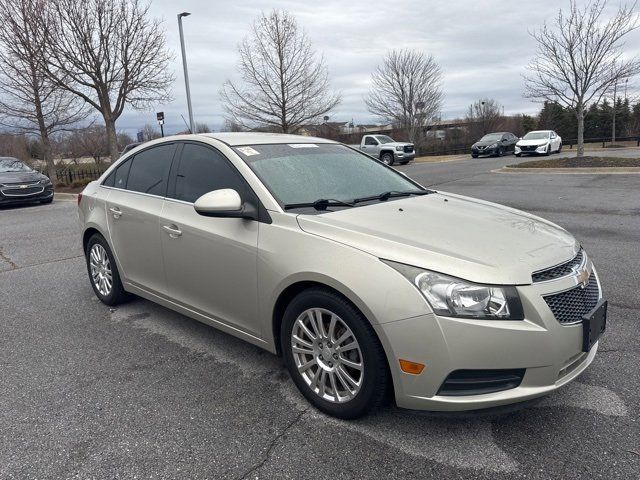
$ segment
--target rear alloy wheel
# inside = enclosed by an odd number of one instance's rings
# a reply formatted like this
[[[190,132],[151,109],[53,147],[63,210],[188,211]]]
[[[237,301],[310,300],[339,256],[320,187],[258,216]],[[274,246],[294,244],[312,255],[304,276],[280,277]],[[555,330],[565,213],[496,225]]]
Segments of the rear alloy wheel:
[[[387,165],[392,166],[394,162],[394,158],[393,154],[387,152],[382,154],[381,159],[382,162]]]
[[[114,306],[124,302],[130,299],[131,295],[124,290],[113,256],[105,239],[99,234],[94,234],[89,240],[86,247],[86,257],[87,267],[92,287],[99,300],[108,305]]]
[[[315,288],[301,293],[290,304],[285,311],[281,331],[281,343],[284,359],[295,384],[308,401],[325,413],[341,418],[349,419],[361,416],[382,403],[388,390],[388,368],[382,347],[370,324],[350,303],[330,290]]]

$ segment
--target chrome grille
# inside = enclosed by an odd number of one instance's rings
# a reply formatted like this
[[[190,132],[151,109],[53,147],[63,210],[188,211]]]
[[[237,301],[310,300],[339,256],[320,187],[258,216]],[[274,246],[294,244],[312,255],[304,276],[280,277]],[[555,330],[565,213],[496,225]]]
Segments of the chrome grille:
[[[1,194],[8,197],[20,197],[34,195],[44,192],[44,187],[35,185],[31,186],[27,185],[24,188],[10,187],[0,189]]]
[[[583,287],[580,285],[564,292],[545,296],[544,299],[558,322],[564,325],[574,324],[582,321],[582,316],[590,312],[596,305],[600,297],[600,289],[596,275],[592,271],[587,285]]]
[[[404,146],[404,152],[407,153],[412,153],[414,150],[414,146],[412,145],[408,145]]]
[[[532,280],[534,283],[552,280],[566,276],[571,275],[575,270],[578,267],[584,262],[584,252],[582,247],[575,257],[567,262],[547,269],[541,270],[532,274]]]

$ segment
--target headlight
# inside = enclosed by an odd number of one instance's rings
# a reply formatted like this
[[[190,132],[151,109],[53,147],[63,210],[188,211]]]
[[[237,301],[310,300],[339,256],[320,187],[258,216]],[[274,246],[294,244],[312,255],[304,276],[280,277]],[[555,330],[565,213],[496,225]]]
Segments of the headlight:
[[[44,185],[48,185],[51,184],[51,180],[49,178],[45,178],[41,180],[40,179],[40,183]]]
[[[497,143],[493,143],[495,144],[491,144],[488,148],[495,148],[497,147]]]
[[[395,147],[396,151],[402,151],[403,149],[403,147],[401,146],[397,146]]]
[[[387,264],[405,276],[425,297],[436,314],[444,316],[480,319],[513,320],[522,320],[524,317],[522,305],[515,287],[511,286],[500,286],[477,284],[435,272],[390,261],[382,260]]]

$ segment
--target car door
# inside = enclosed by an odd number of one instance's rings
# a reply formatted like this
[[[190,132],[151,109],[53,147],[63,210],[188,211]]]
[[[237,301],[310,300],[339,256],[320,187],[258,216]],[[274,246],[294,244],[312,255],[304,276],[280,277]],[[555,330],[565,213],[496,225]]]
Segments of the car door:
[[[515,152],[515,146],[518,140],[518,137],[510,133],[508,134],[509,142],[509,147],[511,152]]]
[[[122,163],[105,182],[111,189],[107,199],[107,223],[112,247],[120,265],[121,274],[125,281],[155,293],[162,294],[166,292],[159,226],[159,215],[163,206],[163,198],[166,193],[169,172],[177,145],[170,143],[148,148]]]
[[[237,190],[243,200],[257,203],[257,199],[246,182],[225,156],[213,147],[200,143],[187,142],[182,145],[178,161],[171,174],[170,189],[163,206],[160,224],[162,232],[162,247],[166,277],[170,296],[174,301],[200,313],[256,336],[262,335],[257,316],[257,250],[259,223],[253,220],[234,218],[218,218],[202,216],[195,211],[193,204],[201,195],[217,189],[230,188]]]
[[[363,147],[363,151],[368,154],[372,156],[378,158],[380,149],[379,147],[379,143],[375,137],[371,136],[366,136],[365,141]]]

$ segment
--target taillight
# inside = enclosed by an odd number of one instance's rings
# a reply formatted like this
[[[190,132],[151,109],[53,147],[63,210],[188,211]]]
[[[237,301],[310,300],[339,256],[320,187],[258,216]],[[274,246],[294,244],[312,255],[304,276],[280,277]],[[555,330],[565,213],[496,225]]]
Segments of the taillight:
[[[78,206],[80,205],[82,198],[82,193],[79,193],[77,196],[77,202]]]

